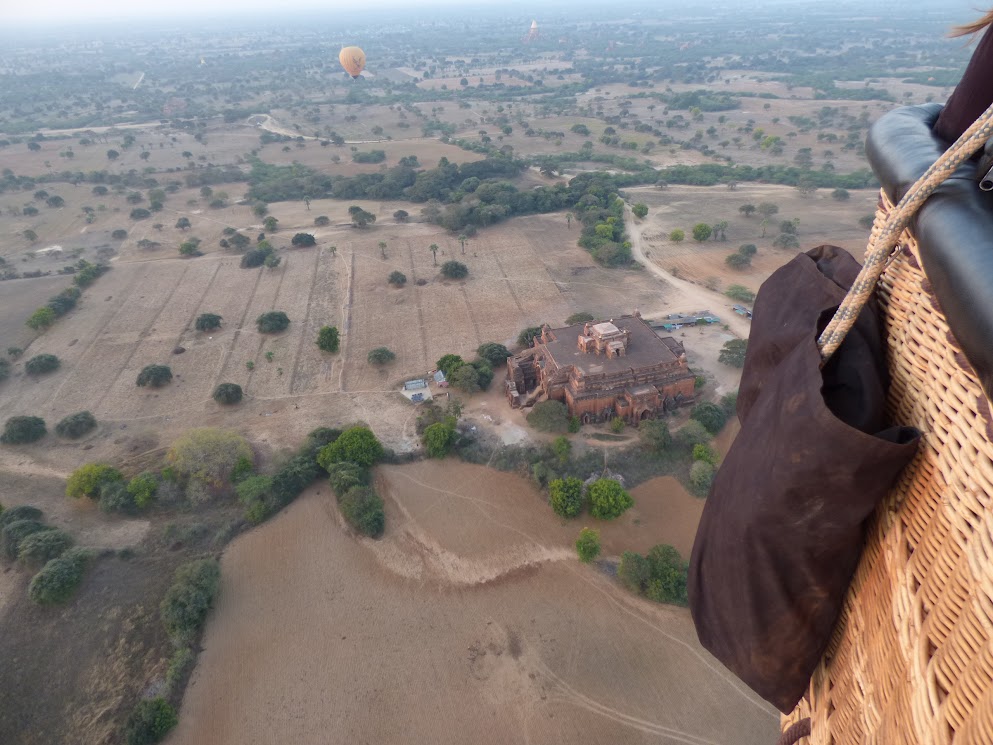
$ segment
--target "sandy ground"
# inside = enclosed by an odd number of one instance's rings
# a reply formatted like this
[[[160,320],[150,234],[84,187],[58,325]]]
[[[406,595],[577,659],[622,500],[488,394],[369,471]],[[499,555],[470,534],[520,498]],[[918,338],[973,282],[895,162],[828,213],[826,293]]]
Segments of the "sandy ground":
[[[524,480],[446,461],[380,469],[379,487],[388,494],[388,534],[378,542],[354,539],[342,529],[327,485],[314,487],[274,521],[238,539],[223,556],[221,594],[209,624],[199,664],[184,698],[179,726],[166,741],[170,745],[342,742],[359,743],[688,743],[694,745],[769,743],[776,737],[778,718],[698,646],[687,610],[656,605],[630,595],[594,567],[579,565],[569,544],[583,520],[562,525]],[[604,527],[605,542],[616,552],[634,518]]]

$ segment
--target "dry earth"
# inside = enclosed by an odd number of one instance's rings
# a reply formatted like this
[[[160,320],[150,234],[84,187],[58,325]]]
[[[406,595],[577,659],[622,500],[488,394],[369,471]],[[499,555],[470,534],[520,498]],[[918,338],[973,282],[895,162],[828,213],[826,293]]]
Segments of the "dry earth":
[[[357,540],[343,530],[327,486],[315,487],[271,523],[236,540],[222,559],[222,586],[197,669],[183,701],[180,723],[167,745],[216,745],[284,742],[555,743],[560,742],[730,744],[769,743],[776,737],[778,717],[699,647],[686,609],[655,605],[629,594],[596,568],[578,564],[571,543],[585,519],[565,524],[551,513],[532,486],[518,477],[447,461],[379,469],[378,486],[388,496],[388,533],[381,541]],[[639,545],[637,518],[660,541],[668,528],[691,535],[696,523],[678,486],[660,479],[638,490],[639,505],[615,524],[601,526],[608,554]]]

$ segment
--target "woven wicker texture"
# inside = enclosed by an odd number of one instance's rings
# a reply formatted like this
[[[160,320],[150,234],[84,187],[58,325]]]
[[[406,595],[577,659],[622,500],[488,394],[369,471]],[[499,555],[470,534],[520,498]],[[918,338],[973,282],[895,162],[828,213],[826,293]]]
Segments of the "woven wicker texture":
[[[918,427],[924,434],[920,451],[871,520],[867,530],[867,544],[829,648],[813,676],[807,695],[783,722],[784,728],[808,715],[812,722],[811,745],[914,744],[990,745],[993,741],[993,432],[988,401],[948,327],[920,265],[916,242],[910,232],[903,232],[900,249],[880,277],[877,296],[884,310],[891,381],[889,404],[892,421]],[[883,194],[874,227],[872,246],[887,223],[893,206]]]

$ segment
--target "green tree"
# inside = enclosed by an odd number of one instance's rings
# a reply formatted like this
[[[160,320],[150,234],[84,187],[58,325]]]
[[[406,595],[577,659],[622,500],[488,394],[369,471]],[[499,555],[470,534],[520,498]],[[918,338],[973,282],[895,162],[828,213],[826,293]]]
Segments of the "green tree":
[[[630,590],[640,595],[644,595],[651,577],[651,566],[645,557],[635,552],[625,551],[622,555],[621,561],[618,567],[618,578],[622,584]]]
[[[158,477],[154,473],[148,472],[143,472],[130,480],[127,485],[127,490],[137,508],[144,509],[150,506],[156,495],[158,489],[159,481]]]
[[[280,311],[270,311],[260,315],[256,321],[257,326],[260,333],[277,333],[283,331],[289,326],[290,320],[284,312]]]
[[[29,586],[29,599],[40,605],[49,605],[65,603],[70,599],[81,582],[92,555],[90,551],[79,547],[69,549],[56,558],[49,560],[33,578]]]
[[[550,502],[553,510],[560,517],[570,518],[578,516],[582,511],[584,505],[583,490],[583,483],[580,479],[573,477],[569,477],[562,479],[555,479],[549,483]]]
[[[295,247],[311,247],[316,245],[316,239],[312,234],[300,232],[294,235],[291,241],[291,245]]]
[[[314,221],[315,226],[324,227],[330,225],[330,218],[327,216],[317,216]],[[296,234],[299,235],[308,235],[306,234]]]
[[[455,261],[447,261],[442,264],[441,273],[446,277],[453,279],[461,279],[467,276],[469,272],[468,268],[462,263]]]
[[[591,484],[587,490],[587,496],[590,506],[590,514],[597,519],[609,520],[618,517],[633,505],[633,499],[617,480],[606,478],[600,478]]]
[[[267,268],[271,269],[275,269],[280,265],[281,261],[281,257],[273,253],[268,255],[264,260],[264,264]]]
[[[340,346],[340,336],[337,328],[333,326],[324,326],[319,331],[317,339],[317,346],[323,351],[331,353],[338,353]]]
[[[363,228],[376,221],[376,215],[365,210],[357,206],[353,206],[349,208],[350,218],[354,227]]]
[[[468,238],[464,233],[457,236],[461,246],[461,253],[464,257],[465,253],[465,248]]]
[[[495,368],[506,364],[507,358],[512,355],[504,345],[493,342],[489,342],[481,345],[477,348],[477,354]]]
[[[632,212],[637,219],[642,219],[647,216],[648,212],[648,206],[642,203],[637,203],[631,207]]]
[[[713,232],[711,226],[705,223],[699,223],[693,226],[692,232],[694,240],[701,242],[707,241],[711,236]]]
[[[725,259],[725,264],[729,267],[736,270],[743,270],[751,266],[751,261],[749,257],[737,252],[728,255]]]
[[[575,544],[580,561],[586,563],[591,563],[600,553],[601,548],[600,544],[599,533],[592,529],[582,528]]]
[[[361,426],[356,426],[344,431],[334,442],[322,448],[317,458],[318,463],[326,469],[331,463],[350,462],[366,468],[370,467],[382,458],[384,453],[383,447],[369,428]]]
[[[751,217],[757,210],[755,205],[750,203],[742,205],[737,210],[746,217]]]
[[[38,239],[38,235],[35,231],[30,229],[25,229],[22,234],[25,239],[33,244]]]
[[[169,383],[172,379],[171,369],[166,365],[149,365],[142,369],[137,378],[136,383],[139,387],[149,386],[154,387],[160,387]]]
[[[222,322],[222,316],[211,313],[199,314],[195,321],[195,330],[203,332],[208,331],[212,331],[220,327]]]
[[[268,233],[276,232],[278,229],[279,220],[271,215],[266,217],[263,221],[263,226],[264,230]]]
[[[738,252],[740,255],[751,258],[757,253],[757,246],[754,244],[744,244],[739,247]]]
[[[648,598],[656,602],[683,605],[687,604],[687,574],[688,568],[676,549],[670,545],[662,544],[654,547],[648,552],[647,559],[650,569],[650,579],[646,594]]]
[[[446,354],[436,362],[437,369],[441,370],[448,379],[457,369],[466,364],[464,360],[458,355],[450,354]]]
[[[561,401],[550,400],[540,402],[533,407],[531,412],[527,417],[527,423],[539,431],[558,433],[564,433],[568,431],[569,423],[569,415],[566,406]]]
[[[385,519],[384,506],[382,500],[369,486],[357,486],[350,489],[338,500],[339,508],[343,516],[350,525],[361,533],[372,538],[377,538],[382,535],[385,525]]]
[[[407,281],[406,275],[399,271],[395,270],[388,275],[388,284],[398,287],[403,287]]]
[[[764,202],[759,204],[757,210],[765,218],[770,218],[779,212],[778,206],[772,203]]]
[[[252,207],[252,213],[257,217],[261,218],[265,216],[268,212],[268,205],[262,202],[256,202]]]
[[[396,355],[392,351],[385,347],[379,347],[370,351],[367,356],[367,360],[370,364],[379,365],[385,365],[395,360]]]
[[[44,437],[47,432],[44,419],[33,416],[15,416],[6,420],[3,433],[0,437],[0,443],[7,444],[25,444],[35,442]]]
[[[427,427],[422,436],[422,441],[424,445],[428,456],[434,458],[444,458],[448,453],[455,440],[456,435],[454,424],[447,422],[438,422]]]
[[[675,229],[670,232],[668,237],[672,241],[677,243],[682,242],[685,238],[685,232],[681,229]]]
[[[47,353],[34,356],[25,363],[25,371],[33,375],[39,375],[57,370],[60,366],[60,361],[57,356]]]
[[[221,383],[214,390],[212,397],[215,401],[221,404],[235,404],[240,402],[243,396],[243,392],[240,385],[233,383]]]
[[[683,447],[691,449],[698,444],[707,443],[711,440],[711,435],[707,429],[697,421],[691,419],[677,431],[673,437],[674,441]]]
[[[63,530],[55,529],[46,529],[30,533],[19,542],[17,558],[22,565],[38,568],[61,555],[73,545],[73,538]]]
[[[773,246],[777,248],[786,249],[800,249],[800,244],[798,239],[795,235],[787,233],[780,233],[773,241]]]
[[[43,331],[50,327],[56,320],[56,313],[50,308],[46,306],[37,309],[26,321],[26,325],[32,329],[38,331]]]
[[[69,439],[76,439],[84,435],[94,429],[97,425],[97,421],[90,411],[82,411],[65,417],[57,423],[55,430],[57,434],[61,437]]]
[[[178,723],[178,717],[172,706],[162,696],[150,699],[144,699],[137,704],[129,716],[125,729],[127,745],[151,745],[162,741],[165,737]]]
[[[743,367],[745,360],[747,349],[747,340],[735,339],[725,343],[719,353],[719,362],[737,368]]]
[[[520,332],[517,338],[517,344],[526,348],[531,346],[533,340],[540,337],[542,333],[542,327],[527,327]]]
[[[651,452],[658,454],[667,451],[672,444],[672,439],[667,423],[661,420],[656,419],[641,421],[638,427],[638,433],[640,441],[643,447]]]
[[[406,222],[409,217],[409,213],[406,211],[401,209],[394,212],[393,215],[395,222],[400,223]]]
[[[843,188],[837,188],[832,191],[831,195],[834,200],[839,201],[847,201],[850,199],[850,195],[849,191]]]
[[[723,427],[726,423],[727,417],[723,409],[715,404],[708,402],[704,402],[694,406],[690,416],[693,419],[701,423],[707,430],[713,434],[717,434]]]
[[[168,634],[179,644],[188,644],[202,628],[211,607],[219,585],[220,575],[220,567],[216,559],[202,559],[183,564],[176,570],[173,583],[168,589],[160,605],[161,618]]]
[[[457,389],[469,394],[477,392],[481,389],[480,380],[480,373],[473,365],[465,364],[455,369],[450,378],[451,385]]]
[[[433,257],[434,265],[437,265],[437,251],[439,250],[439,246],[436,244],[430,244],[429,249],[432,253]]]
[[[692,455],[693,461],[701,461],[706,462],[713,466],[716,466],[718,461],[718,454],[713,448],[706,444],[698,444],[693,446]]]
[[[108,464],[98,463],[90,463],[77,468],[68,478],[66,486],[66,497],[79,498],[85,497],[93,499],[98,497],[101,489],[105,484],[123,481],[123,476],[120,471]]]
[[[693,462],[690,471],[690,483],[691,491],[697,496],[706,496],[710,488],[714,478],[715,470],[713,465],[703,460],[697,460]]]
[[[192,227],[191,222],[188,217],[183,216],[178,219],[175,225],[176,228],[185,231]]]
[[[558,460],[560,465],[564,465],[568,460],[571,454],[572,449],[572,445],[569,439],[565,435],[561,435],[553,440],[551,448]]]

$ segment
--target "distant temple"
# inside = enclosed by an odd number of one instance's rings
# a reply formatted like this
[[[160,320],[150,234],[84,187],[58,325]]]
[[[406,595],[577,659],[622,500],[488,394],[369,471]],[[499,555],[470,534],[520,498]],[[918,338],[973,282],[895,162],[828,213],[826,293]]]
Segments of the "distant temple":
[[[620,417],[632,424],[655,417],[693,399],[695,375],[688,369],[683,345],[671,337],[660,338],[636,313],[601,323],[586,322],[556,329],[543,325],[541,336],[534,339],[532,347],[508,359],[507,397],[514,409],[532,403],[543,397],[564,402],[571,416],[578,416],[583,423],[600,422]]]

